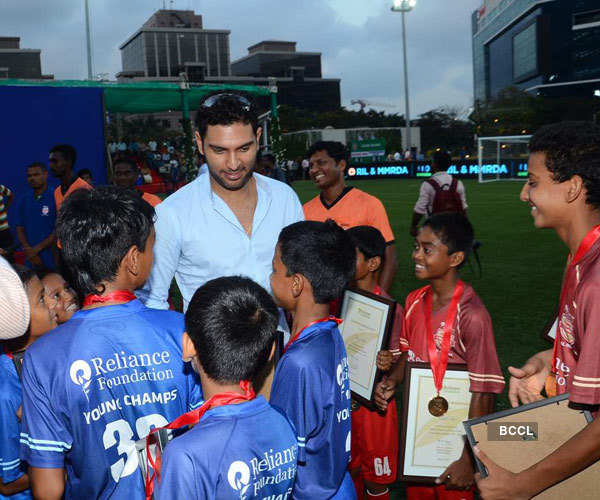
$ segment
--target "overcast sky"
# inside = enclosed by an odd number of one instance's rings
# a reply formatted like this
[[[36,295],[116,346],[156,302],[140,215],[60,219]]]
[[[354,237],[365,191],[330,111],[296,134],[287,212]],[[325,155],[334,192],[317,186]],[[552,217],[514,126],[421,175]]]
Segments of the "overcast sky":
[[[166,8],[192,9],[203,16],[204,27],[208,29],[229,29],[232,61],[247,54],[247,47],[263,39],[276,39],[296,41],[298,51],[322,51],[323,77],[341,78],[342,104],[352,108],[350,100],[360,98],[372,103],[372,107],[400,113],[404,112],[402,60],[401,14],[389,12],[392,0],[176,0],[172,2],[165,0]],[[472,77],[470,16],[483,0],[419,0],[416,9],[407,15],[407,37],[411,117],[443,105],[460,106],[466,109],[472,104]],[[56,79],[81,79],[86,77],[84,0],[0,0],[0,36],[21,36],[21,48],[42,48],[42,72],[54,74]],[[164,0],[89,0],[91,12],[94,73],[107,73],[112,80],[121,68],[119,45],[138,29],[155,10],[162,7]]]

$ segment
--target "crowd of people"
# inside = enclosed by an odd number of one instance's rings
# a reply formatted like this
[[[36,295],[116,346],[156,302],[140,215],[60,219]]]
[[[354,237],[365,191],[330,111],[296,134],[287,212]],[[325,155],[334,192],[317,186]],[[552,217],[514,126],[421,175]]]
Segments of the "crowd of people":
[[[374,406],[365,406],[351,395],[347,354],[336,319],[344,291],[350,286],[388,298],[398,263],[394,235],[384,204],[374,196],[344,183],[349,151],[337,142],[318,142],[307,151],[308,172],[320,193],[303,206],[290,185],[256,172],[261,132],[254,103],[241,94],[219,93],[205,98],[198,113],[196,145],[206,164],[195,178],[161,202],[136,190],[140,165],[130,154],[115,157],[112,186],[94,186],[74,173],[75,149],[59,144],[49,152],[49,167],[61,184],[50,194],[44,163],[27,166],[27,179],[32,191],[20,205],[17,232],[28,267],[0,260],[0,336],[4,339],[0,399],[0,495],[10,498],[151,498],[386,499],[398,475],[399,427],[395,396],[409,361],[464,364],[469,374],[471,397],[469,419],[491,413],[506,384],[496,352],[491,318],[474,288],[462,281],[459,273],[474,248],[474,230],[467,217],[464,187],[443,172],[448,158],[439,154],[434,161],[436,175],[421,189],[412,222],[414,272],[425,284],[396,307],[390,340],[376,356],[381,375],[375,387]],[[600,282],[600,127],[586,123],[561,123],[541,128],[530,141],[529,179],[521,191],[521,200],[530,205],[535,227],[554,229],[571,253],[564,276],[556,348],[535,355],[521,368],[510,367],[509,398],[514,405],[568,392],[570,401],[596,411],[600,402],[600,363],[596,331]],[[529,498],[599,460],[600,423],[596,420],[535,466],[516,474],[502,469],[477,448],[466,446],[432,485],[407,484],[408,499],[472,499],[478,490],[483,499]],[[183,298],[183,314],[171,309],[168,295],[174,278]],[[475,475],[473,452],[489,470],[486,479]],[[5,223],[5,207],[0,205],[0,224]],[[2,191],[8,206],[11,192]],[[43,226],[44,217],[57,221]]]

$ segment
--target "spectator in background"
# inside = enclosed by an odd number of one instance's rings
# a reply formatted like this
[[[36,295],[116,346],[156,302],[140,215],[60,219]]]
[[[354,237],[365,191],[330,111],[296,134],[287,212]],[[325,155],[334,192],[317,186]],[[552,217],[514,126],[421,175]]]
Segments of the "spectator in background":
[[[274,165],[274,159],[272,155],[267,154],[260,157],[257,164],[255,171],[257,173],[263,175],[267,177],[273,177]]]
[[[463,183],[459,180],[453,178],[447,171],[451,164],[451,157],[446,151],[438,151],[433,155],[432,170],[433,174],[431,178],[422,183],[420,190],[419,197],[415,205],[410,229],[409,231],[411,236],[416,237],[418,230],[418,224],[423,216],[441,212],[459,212],[466,215],[467,205],[465,189]]]
[[[138,168],[134,161],[126,158],[118,159],[113,167],[113,183],[117,186],[133,190],[141,194],[142,199],[143,199],[153,207],[159,204],[162,200],[157,196],[153,194],[144,192],[140,192],[136,190],[135,186],[139,175]]]
[[[82,179],[74,175],[73,171],[77,156],[76,150],[73,146],[64,144],[54,146],[50,151],[48,163],[53,176],[60,179],[60,185],[55,189],[54,194],[56,208],[57,212],[64,199],[74,191],[81,188],[87,189],[91,189],[90,185]]]
[[[36,162],[29,165],[26,169],[26,178],[31,190],[20,197],[16,203],[15,218],[17,237],[28,261],[34,269],[39,270],[46,269],[51,270],[55,268],[56,258],[54,251],[54,229],[57,213],[53,195],[47,184],[48,173],[45,164],[40,162]]]
[[[307,154],[310,159],[310,177],[320,190],[320,194],[308,202],[304,204],[304,212],[306,220],[325,221],[330,218],[344,229],[364,225],[376,227],[382,234],[386,241],[385,257],[380,277],[380,285],[385,291],[389,291],[392,285],[397,266],[397,258],[394,237],[385,208],[379,199],[354,187],[345,185],[344,175],[349,159],[349,151],[342,143],[331,141],[321,141],[312,145]]]
[[[93,186],[93,179],[92,174],[90,170],[86,168],[85,168],[78,171],[77,176],[82,179],[91,186]]]
[[[3,256],[7,258],[12,255],[12,251],[14,250],[14,240],[10,231],[7,216],[7,211],[13,200],[13,192],[7,187],[0,184],[0,256]]]

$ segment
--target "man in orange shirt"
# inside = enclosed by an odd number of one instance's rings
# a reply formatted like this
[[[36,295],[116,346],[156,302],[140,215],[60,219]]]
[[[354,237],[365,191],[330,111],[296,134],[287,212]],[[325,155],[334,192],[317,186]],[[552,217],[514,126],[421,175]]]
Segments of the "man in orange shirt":
[[[132,159],[122,158],[117,160],[113,167],[113,183],[117,186],[135,190],[135,185],[139,174],[139,170],[136,164]],[[141,197],[149,204],[154,207],[162,201],[159,197],[153,194],[140,191]]]
[[[389,291],[392,285],[397,266],[397,261],[394,237],[385,208],[379,199],[363,191],[345,184],[344,173],[349,161],[349,153],[346,147],[340,142],[328,141],[319,141],[312,146],[307,153],[309,160],[309,175],[320,190],[320,194],[308,202],[303,207],[306,220],[324,221],[331,218],[339,225],[345,229],[352,227],[365,225],[377,228],[382,234],[386,242],[386,247],[384,263],[380,278],[380,285],[385,291]]]
[[[57,213],[64,199],[77,189],[93,189],[90,185],[82,179],[76,176],[73,172],[76,159],[76,149],[68,144],[55,145],[50,151],[48,163],[51,171],[54,176],[60,179],[61,183],[54,191],[54,196]]]

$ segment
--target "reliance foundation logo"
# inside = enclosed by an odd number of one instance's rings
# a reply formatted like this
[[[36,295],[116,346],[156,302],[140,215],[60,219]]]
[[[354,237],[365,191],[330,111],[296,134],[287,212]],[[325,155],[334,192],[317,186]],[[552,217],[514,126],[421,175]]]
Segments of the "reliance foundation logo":
[[[228,481],[232,489],[239,492],[241,500],[247,498],[245,496],[250,484],[250,470],[247,464],[241,461],[235,461],[230,465],[227,476]]]
[[[86,362],[82,360],[77,360],[72,363],[69,371],[70,377],[74,384],[81,386],[84,394],[89,400],[89,389],[91,381],[92,372],[90,365]]]

